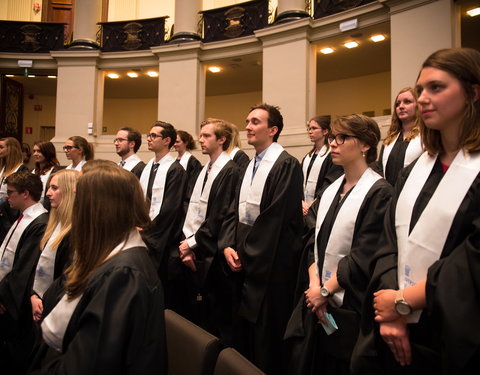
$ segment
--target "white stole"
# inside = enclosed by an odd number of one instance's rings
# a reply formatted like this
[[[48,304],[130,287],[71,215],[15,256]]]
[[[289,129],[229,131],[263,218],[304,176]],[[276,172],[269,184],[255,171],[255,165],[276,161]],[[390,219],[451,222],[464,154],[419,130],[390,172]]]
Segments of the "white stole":
[[[66,169],[69,170],[75,170],[80,172],[81,171],[83,166],[86,164],[86,160],[82,160],[76,165],[78,166],[73,167],[73,163],[67,166]]]
[[[395,221],[398,252],[398,283],[400,289],[415,285],[426,279],[428,268],[439,259],[446,241],[451,225],[461,203],[480,171],[480,154],[471,155],[464,150],[460,150],[438,185],[434,193],[414,227],[409,235],[410,223],[414,205],[434,166],[437,156],[429,156],[426,151],[417,161],[406,181],[397,201]],[[417,323],[423,310],[417,310],[407,318],[409,323]]]
[[[228,154],[223,151],[212,165],[211,170],[202,192],[203,182],[208,169],[208,163],[204,166],[197,179],[191,196],[183,228],[183,232],[187,240],[193,236],[194,236],[201,224],[205,221],[209,197],[213,182],[224,166],[231,160]],[[188,246],[192,247],[196,245],[196,241],[192,241]]]
[[[122,168],[126,169],[126,170],[130,171],[141,161],[140,157],[137,154],[133,154],[123,161],[125,161],[125,163]],[[120,163],[119,164],[120,166]]]
[[[255,156],[250,162],[247,168],[242,182],[239,199],[239,222],[249,225],[253,225],[260,213],[260,205],[266,180],[273,166],[280,155],[284,150],[280,144],[274,142],[269,146],[256,171],[255,175],[252,179]]]
[[[23,213],[23,217],[20,222],[16,221],[12,226],[8,232],[0,248],[1,261],[0,262],[0,281],[12,270],[18,243],[25,229],[39,216],[47,211],[39,202],[27,208]]]
[[[362,175],[358,182],[344,199],[344,201],[338,212],[329,237],[325,252],[321,278],[323,284],[327,281],[336,273],[339,261],[350,252],[352,244],[354,230],[359,210],[368,192],[376,181],[383,178],[369,167]],[[318,255],[317,238],[327,213],[330,208],[343,181],[345,175],[342,175],[325,190],[320,200],[316,223],[314,252],[317,269],[317,275],[319,274],[318,265]],[[335,306],[339,306],[343,305],[344,289],[334,294],[330,301]]]
[[[66,293],[50,313],[45,318],[41,325],[43,339],[50,347],[60,352],[62,351],[64,336],[72,315],[84,293],[72,300],[69,301]],[[146,246],[137,230],[133,229],[130,233],[128,240],[121,243],[114,248],[106,260],[121,251],[135,247],[146,247]]]
[[[60,223],[58,223],[53,232],[51,236],[47,242],[40,256],[36,269],[34,281],[33,290],[40,298],[43,298],[44,293],[49,287],[52,283],[54,278],[54,272],[55,262],[57,251],[58,246],[53,249],[52,244],[60,232],[62,227]]]
[[[417,136],[409,141],[405,154],[404,162],[403,167],[405,167],[412,163],[413,161],[421,155],[423,151],[423,147],[421,137]],[[385,169],[391,152],[394,146],[398,139],[402,134],[400,133],[398,137],[397,137],[389,144],[384,147],[383,155],[382,159],[382,163],[384,171],[385,176]]]
[[[155,178],[152,188],[152,194],[149,215],[152,220],[159,214],[162,205],[164,194],[167,173],[171,165],[175,162],[175,158],[171,154],[167,153],[161,160],[160,158],[159,164]],[[145,167],[143,171],[140,179],[140,183],[142,187],[144,192],[144,196],[146,196],[150,173],[155,159],[153,157]]]
[[[51,169],[44,174],[39,176],[42,182],[43,188],[41,198],[39,202],[42,203],[44,202],[44,198],[46,191],[46,185],[51,174],[54,168],[53,166]],[[34,171],[31,173],[35,173],[35,169]]]
[[[188,162],[192,154],[190,152],[186,151],[182,156],[179,161],[179,162],[186,171],[187,169]]]
[[[314,161],[307,179],[308,166],[313,155],[311,156],[307,154],[304,159],[302,169],[303,169],[304,183],[304,199],[307,204],[310,204],[314,201],[317,182],[321,168],[330,151],[329,148],[327,151],[327,146],[324,145],[320,150],[317,155]]]

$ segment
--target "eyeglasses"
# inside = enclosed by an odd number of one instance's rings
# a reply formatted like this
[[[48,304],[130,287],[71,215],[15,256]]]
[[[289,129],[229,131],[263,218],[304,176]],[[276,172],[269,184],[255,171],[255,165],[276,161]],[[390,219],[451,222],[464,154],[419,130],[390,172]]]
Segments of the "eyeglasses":
[[[311,131],[320,130],[323,128],[319,127],[307,127],[307,131]]]
[[[6,192],[8,196],[12,195],[13,193],[17,193],[17,191],[15,190],[11,190],[7,189],[7,192]]]
[[[338,133],[340,134],[333,135],[335,134],[330,134],[328,135],[328,139],[329,143],[333,142],[335,139],[335,141],[337,145],[341,145],[344,144],[345,140],[349,138],[358,138],[357,136],[344,134]]]
[[[128,139],[122,138],[115,138],[113,141],[113,143],[118,143],[116,142],[120,143],[126,141],[128,141]]]
[[[80,148],[76,146],[63,146],[63,149],[66,153],[68,150],[68,152],[72,150],[74,148]]]
[[[152,133],[148,134],[147,133],[147,138],[152,138],[150,139],[155,140],[157,138],[162,138],[162,139],[166,137],[163,136],[158,134]]]

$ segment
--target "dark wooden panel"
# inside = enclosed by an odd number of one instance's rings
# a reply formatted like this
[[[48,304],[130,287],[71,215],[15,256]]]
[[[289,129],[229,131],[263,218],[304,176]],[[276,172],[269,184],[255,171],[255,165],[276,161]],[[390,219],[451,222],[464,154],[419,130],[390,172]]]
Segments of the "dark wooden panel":
[[[5,52],[24,52],[45,53],[54,50],[59,50],[64,48],[63,39],[64,23],[27,22],[5,21],[0,21],[0,51]]]
[[[0,78],[0,137],[15,137],[22,143],[23,115],[23,85],[2,75]]]
[[[344,11],[363,5],[376,1],[374,0],[316,0],[314,10],[314,18],[319,18]]]

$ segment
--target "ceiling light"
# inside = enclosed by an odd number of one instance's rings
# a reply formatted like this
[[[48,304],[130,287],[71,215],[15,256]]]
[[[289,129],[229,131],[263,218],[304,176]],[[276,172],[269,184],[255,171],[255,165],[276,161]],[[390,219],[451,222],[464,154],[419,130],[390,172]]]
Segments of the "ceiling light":
[[[134,72],[128,72],[127,75],[131,78],[136,78],[138,77],[138,73]]]
[[[154,78],[159,76],[158,72],[153,71],[149,71],[148,73],[147,71],[147,75],[150,77]]]
[[[48,75],[47,78],[56,79],[57,77],[58,76],[52,75]]]
[[[357,47],[359,45],[358,43],[354,41],[351,41],[344,44],[345,47],[350,49],[353,48]]]
[[[4,76],[9,77],[13,77],[16,75],[11,74],[7,74]]]
[[[480,7],[475,8],[471,9],[466,12],[469,16],[474,17],[480,15]]]
[[[377,35],[372,35],[370,39],[374,42],[379,42],[385,40],[385,36],[382,34],[375,34]]]
[[[208,68],[209,71],[213,73],[217,73],[221,71],[221,68],[216,66],[212,66]]]
[[[108,77],[112,79],[118,79],[120,77],[119,74],[114,73],[111,73],[107,74]]]
[[[324,54],[329,54],[334,52],[334,49],[330,48],[331,47],[327,47],[320,50],[320,52]]]
[[[37,76],[34,75],[28,75],[28,78],[33,78]]]

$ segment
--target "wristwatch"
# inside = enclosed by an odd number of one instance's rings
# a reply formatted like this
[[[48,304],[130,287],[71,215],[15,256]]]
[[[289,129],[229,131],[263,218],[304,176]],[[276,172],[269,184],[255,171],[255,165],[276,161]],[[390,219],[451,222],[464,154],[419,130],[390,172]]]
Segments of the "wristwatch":
[[[401,289],[396,292],[395,303],[395,309],[398,314],[402,316],[404,316],[408,315],[412,313],[412,309],[411,307],[404,298],[403,293],[403,289]]]
[[[329,298],[329,297],[333,296],[325,285],[323,285],[320,290],[320,294],[325,298]]]

